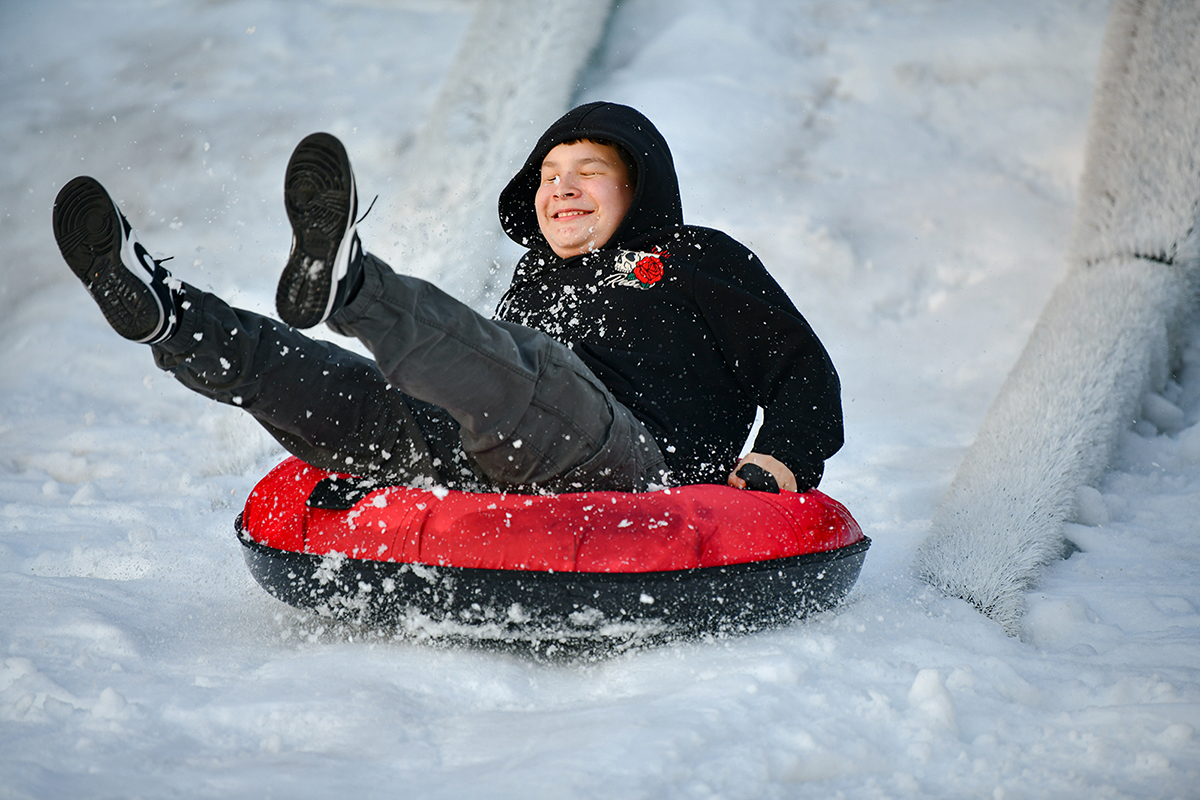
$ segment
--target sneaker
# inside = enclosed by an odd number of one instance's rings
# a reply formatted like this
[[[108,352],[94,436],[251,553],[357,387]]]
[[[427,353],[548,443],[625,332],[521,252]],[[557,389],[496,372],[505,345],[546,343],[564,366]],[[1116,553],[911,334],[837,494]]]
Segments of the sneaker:
[[[53,211],[53,229],[60,250],[67,263],[99,306],[109,324],[123,337],[141,343],[155,344],[168,338],[179,326],[174,293],[169,285],[171,275],[136,239],[129,223],[102,186],[93,177],[79,176],[67,183],[58,194]]]
[[[297,328],[310,328],[326,320],[345,303],[350,288],[359,278],[362,247],[355,230],[357,207],[356,186],[348,155],[339,139],[327,133],[314,133],[304,138],[296,147],[287,166],[284,190],[286,211],[293,230],[292,248],[277,288],[276,303],[278,314],[285,323]]]

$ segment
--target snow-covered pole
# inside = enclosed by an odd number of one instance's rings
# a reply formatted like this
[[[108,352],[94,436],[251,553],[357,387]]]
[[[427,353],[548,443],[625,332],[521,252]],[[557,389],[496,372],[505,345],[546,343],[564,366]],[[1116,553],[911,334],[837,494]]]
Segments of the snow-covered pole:
[[[487,292],[488,267],[495,257],[501,234],[495,205],[500,190],[514,173],[542,130],[567,109],[576,91],[579,76],[603,35],[613,0],[481,0],[425,124],[403,154],[401,169],[404,182],[394,216],[400,252],[395,260],[396,268],[437,282],[452,275],[460,276],[454,290],[466,302],[476,302]],[[476,285],[468,285],[460,279],[465,271],[480,278]]]
[[[1105,36],[1093,105],[1074,236],[1063,281],[1053,292],[1023,352],[995,400],[932,521],[931,534],[919,549],[915,565],[922,578],[950,595],[965,598],[1017,636],[1024,607],[1024,592],[1036,581],[1043,567],[1064,553],[1063,525],[1077,516],[1079,489],[1097,481],[1110,463],[1121,433],[1136,418],[1144,393],[1161,388],[1168,379],[1182,321],[1195,310],[1200,271],[1200,236],[1196,229],[1200,184],[1200,5],[1193,0],[1117,0]]]

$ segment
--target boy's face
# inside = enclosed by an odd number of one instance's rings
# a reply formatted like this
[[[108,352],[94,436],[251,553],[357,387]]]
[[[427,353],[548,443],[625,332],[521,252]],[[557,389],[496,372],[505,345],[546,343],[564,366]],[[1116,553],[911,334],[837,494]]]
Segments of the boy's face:
[[[616,231],[632,203],[633,193],[626,167],[613,147],[585,140],[571,144],[561,144],[553,148],[543,160],[540,185],[535,198],[535,207],[539,228],[557,256],[565,258],[583,254],[604,246]]]

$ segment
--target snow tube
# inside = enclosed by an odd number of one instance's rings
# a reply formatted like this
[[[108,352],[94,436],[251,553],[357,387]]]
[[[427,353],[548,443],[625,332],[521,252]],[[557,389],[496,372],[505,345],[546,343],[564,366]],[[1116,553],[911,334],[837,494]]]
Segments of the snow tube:
[[[644,493],[598,492],[551,495],[473,493],[371,485],[350,476],[332,474],[290,457],[265,476],[251,493],[236,525],[250,571],[264,589],[287,604],[370,625],[444,624],[507,631],[568,631],[585,635],[623,625],[645,626],[674,634],[751,630],[787,622],[838,602],[856,582],[869,542],[846,508],[820,492],[770,494],[714,485],[695,485]]]

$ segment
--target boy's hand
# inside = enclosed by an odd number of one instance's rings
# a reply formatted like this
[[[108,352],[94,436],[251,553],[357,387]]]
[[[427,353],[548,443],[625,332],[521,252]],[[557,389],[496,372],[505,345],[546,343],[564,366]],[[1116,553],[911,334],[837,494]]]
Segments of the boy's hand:
[[[797,483],[793,473],[780,461],[769,455],[751,452],[740,460],[728,479],[728,484],[736,488],[743,489],[747,488],[747,483],[743,478],[737,475],[738,470],[745,464],[753,464],[767,471],[775,480],[780,490],[795,492],[797,488]]]

